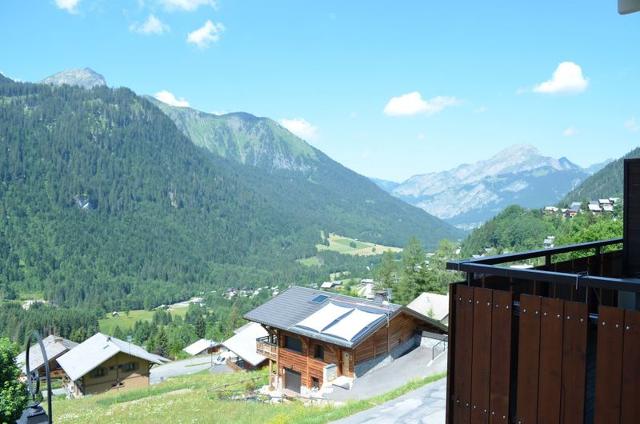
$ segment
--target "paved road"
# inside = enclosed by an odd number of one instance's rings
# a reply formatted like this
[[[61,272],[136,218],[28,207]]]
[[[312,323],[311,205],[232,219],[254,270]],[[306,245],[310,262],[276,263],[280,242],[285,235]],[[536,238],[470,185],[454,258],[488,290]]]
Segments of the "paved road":
[[[209,369],[214,373],[220,373],[233,372],[226,364],[218,365],[211,367],[210,358],[209,356],[200,356],[184,360],[172,362],[159,366],[153,367],[150,372],[150,384],[156,384],[168,378],[173,377],[197,373]]]
[[[333,422],[335,424],[445,424],[446,407],[445,403],[446,391],[446,377],[393,400],[365,411],[359,413],[347,418]]]
[[[386,393],[405,384],[412,379],[422,378],[446,371],[447,355],[442,355],[431,362],[432,357],[431,348],[420,346],[407,354],[382,367],[370,371],[355,380],[350,391],[335,386],[334,391],[325,395],[327,399],[339,401],[365,399]]]

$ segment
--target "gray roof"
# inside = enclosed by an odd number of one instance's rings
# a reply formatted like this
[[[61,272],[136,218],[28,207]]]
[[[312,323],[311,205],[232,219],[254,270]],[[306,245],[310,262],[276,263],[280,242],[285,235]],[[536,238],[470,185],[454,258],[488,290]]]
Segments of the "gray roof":
[[[55,359],[78,345],[78,344],[74,342],[55,335],[50,335],[42,340],[43,342],[45,352],[49,361]],[[45,365],[44,364],[44,359],[42,355],[42,350],[37,342],[29,347],[29,354],[30,370],[34,371]],[[16,358],[16,361],[21,368],[23,373],[26,373],[26,351],[22,351]]]
[[[134,356],[156,364],[162,364],[166,359],[154,354],[148,352],[141,347],[101,333],[97,333],[77,346],[72,350],[59,357],[58,362],[68,376],[74,381],[82,377],[106,361],[120,352]]]
[[[376,302],[369,300],[303,287],[293,286],[267,302],[247,313],[243,318],[268,326],[281,329],[348,348],[354,347],[384,325],[398,314],[404,312],[433,325],[436,330],[446,333],[447,329],[444,325],[419,313],[397,304]],[[350,341],[297,326],[298,323],[327,305],[329,302],[339,306],[354,308],[366,312],[386,315],[386,317],[374,322],[357,335]],[[324,302],[318,303],[311,301],[319,295],[328,297]]]

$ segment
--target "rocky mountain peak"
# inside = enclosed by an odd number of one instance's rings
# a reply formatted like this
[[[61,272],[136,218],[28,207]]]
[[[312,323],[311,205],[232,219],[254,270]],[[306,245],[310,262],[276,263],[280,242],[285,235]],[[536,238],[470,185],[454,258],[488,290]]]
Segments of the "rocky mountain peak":
[[[102,75],[87,67],[83,68],[71,69],[56,73],[42,80],[40,83],[56,85],[72,85],[81,87],[86,89],[90,89],[97,86],[106,86],[106,80]]]

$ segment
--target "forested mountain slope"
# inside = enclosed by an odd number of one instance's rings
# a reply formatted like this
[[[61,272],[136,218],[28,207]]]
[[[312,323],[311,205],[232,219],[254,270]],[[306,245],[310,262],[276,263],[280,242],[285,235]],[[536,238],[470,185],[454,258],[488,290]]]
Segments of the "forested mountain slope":
[[[120,298],[148,298],[154,304],[168,290],[177,297],[184,296],[190,283],[215,282],[244,267],[254,275],[266,270],[277,279],[279,265],[290,262],[319,240],[319,230],[271,200],[241,177],[232,167],[192,144],[164,114],[146,100],[125,89],[114,90],[102,87],[86,90],[79,88],[17,83],[3,78],[0,82],[0,220],[0,278],[10,283],[17,281],[34,290],[44,289],[50,299],[58,303],[83,303],[102,304]]]
[[[475,255],[489,254],[489,255],[540,249],[544,248],[544,239],[549,236],[555,237],[555,246],[560,246],[575,243],[608,239],[622,236],[622,221],[620,211],[616,209],[613,213],[594,215],[588,212],[582,213],[572,218],[565,218],[560,215],[545,215],[538,209],[531,210],[514,205],[507,208],[502,212],[473,231],[462,243],[461,256],[465,258]]]
[[[214,154],[227,158],[241,165],[238,169],[273,200],[290,208],[297,208],[301,214],[311,217],[327,231],[382,244],[402,246],[414,235],[430,248],[434,248],[441,239],[446,238],[454,240],[461,236],[462,232],[421,210],[397,199],[382,190],[368,179],[341,165],[290,132],[269,118],[257,117],[247,113],[234,113],[219,115],[205,113],[190,108],[170,106],[157,100],[149,98],[176,123],[177,127],[197,145],[205,148]]]
[[[622,197],[623,191],[623,181],[624,159],[640,157],[640,148],[636,148],[624,156],[611,162],[585,180],[573,190],[568,193],[563,199],[561,204],[568,204],[574,201],[586,201],[600,198],[617,197]]]
[[[426,242],[455,234],[450,227],[419,210],[381,193],[372,183],[316,152],[318,164],[329,162],[331,167],[319,166],[303,185],[286,171],[274,171],[268,181],[263,170],[227,160],[195,145],[154,104],[126,89],[112,89],[101,86],[89,90],[70,86],[18,83],[0,76],[0,279],[0,293],[7,287],[44,292],[46,298],[58,304],[98,307],[108,310],[151,306],[185,298],[198,289],[269,282],[285,284],[318,278],[318,271],[296,264],[295,259],[314,254],[322,230],[401,245],[414,234]],[[344,184],[345,175],[362,184]],[[318,180],[342,190],[330,190]]]

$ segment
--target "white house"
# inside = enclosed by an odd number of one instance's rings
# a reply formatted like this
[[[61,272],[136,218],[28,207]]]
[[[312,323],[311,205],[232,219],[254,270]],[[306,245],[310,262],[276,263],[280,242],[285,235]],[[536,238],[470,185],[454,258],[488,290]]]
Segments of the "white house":
[[[421,314],[434,319],[448,326],[449,306],[449,296],[448,295],[424,292],[407,305],[407,307]]]
[[[203,339],[198,340],[182,350],[192,356],[195,356],[214,353],[219,351],[222,346],[222,344],[213,340]]]

